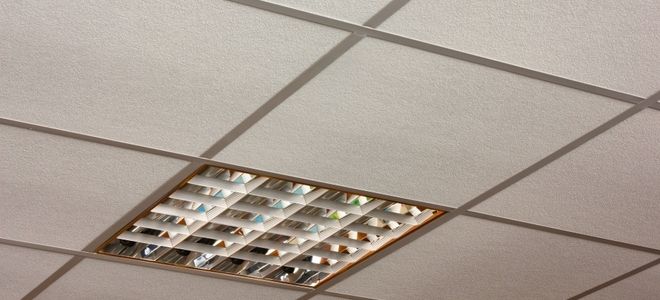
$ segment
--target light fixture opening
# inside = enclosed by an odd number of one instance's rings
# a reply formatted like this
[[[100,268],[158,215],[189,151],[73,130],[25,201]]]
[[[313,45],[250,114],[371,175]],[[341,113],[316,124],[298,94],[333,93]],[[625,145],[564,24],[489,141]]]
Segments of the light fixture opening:
[[[367,195],[344,192],[339,188],[328,188],[213,166],[203,166],[175,189],[129,224],[98,249],[99,253],[242,276],[264,280],[314,287],[335,275],[344,271],[365,258],[444,213],[438,210],[375,198]]]

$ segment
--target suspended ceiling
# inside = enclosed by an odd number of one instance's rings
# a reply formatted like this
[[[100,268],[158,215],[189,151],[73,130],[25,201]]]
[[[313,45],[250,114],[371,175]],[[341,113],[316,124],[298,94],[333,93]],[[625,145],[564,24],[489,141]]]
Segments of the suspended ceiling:
[[[0,282],[1,298],[142,298],[153,297],[309,299],[498,298],[657,298],[660,275],[660,185],[660,97],[660,5],[655,1],[554,2],[376,1],[235,1],[89,3],[74,1],[10,1],[0,5],[0,189],[4,206],[0,213],[0,237],[4,280]],[[202,164],[214,162],[368,192],[449,211],[445,216],[317,289],[267,285],[232,277],[98,256],[94,249]]]

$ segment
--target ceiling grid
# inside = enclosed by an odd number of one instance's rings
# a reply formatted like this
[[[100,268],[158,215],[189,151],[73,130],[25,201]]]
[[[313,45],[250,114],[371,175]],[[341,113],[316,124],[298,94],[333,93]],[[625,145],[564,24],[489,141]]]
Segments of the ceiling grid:
[[[73,257],[27,294],[24,299],[33,299],[84,260],[88,259],[141,266],[161,270],[165,270],[249,283],[257,283],[246,279],[196,270],[182,270],[174,267],[124,260],[93,253],[94,249],[110,237],[128,222],[172,190],[194,170],[205,164],[216,164],[247,171],[252,170],[226,163],[214,157],[255,125],[342,56],[365,37],[370,37],[511,73],[633,104],[624,111],[538,161],[461,205],[449,206],[424,202],[422,198],[413,200],[385,193],[364,192],[374,195],[380,195],[383,199],[422,205],[447,212],[446,214],[387,248],[369,257],[363,262],[314,289],[276,284],[265,285],[304,293],[297,299],[313,299],[319,295],[342,297],[348,299],[370,299],[358,295],[337,293],[328,289],[435,229],[458,216],[466,216],[618,247],[659,255],[660,249],[556,228],[478,212],[469,211],[474,207],[562,157],[624,121],[646,109],[660,110],[660,91],[645,98],[499,61],[447,48],[408,37],[374,29],[409,2],[409,0],[392,0],[362,25],[300,10],[295,8],[259,0],[230,0],[228,1],[350,32],[346,37],[225,134],[200,155],[193,155],[86,133],[46,126],[10,118],[0,117],[0,124],[68,138],[186,161],[188,165],[182,169],[150,194],[81,250],[73,250],[65,247],[44,245],[10,239],[0,238],[0,244],[4,244],[69,255]],[[578,294],[571,299],[579,299],[659,264],[657,259]],[[294,176],[255,169],[257,173],[289,179],[299,179]],[[314,178],[300,181],[316,184]],[[348,188],[349,191],[361,192],[359,188]],[[335,186],[347,191],[341,184]],[[334,183],[324,185],[334,187]]]
[[[625,111],[619,115],[556,151],[538,162],[523,170],[506,180],[452,211],[433,223],[410,235],[403,238],[400,243],[396,244],[389,248],[370,257],[356,268],[350,270],[334,278],[322,286],[302,297],[298,300],[305,300],[337,283],[380,259],[413,241],[413,240],[421,237],[426,233],[450,221],[454,218],[469,211],[472,208],[494,195],[517,182],[555,160],[559,158],[602,133],[620,123],[654,103],[660,98],[660,91],[650,97]]]
[[[486,66],[508,72],[548,82],[623,101],[635,104],[641,102],[644,98],[597,86],[553,75],[482,57],[413,39],[376,29],[326,17],[265,1],[257,0],[228,0],[231,1],[300,19],[352,32],[422,50]],[[650,107],[660,110],[660,106],[654,103]]]

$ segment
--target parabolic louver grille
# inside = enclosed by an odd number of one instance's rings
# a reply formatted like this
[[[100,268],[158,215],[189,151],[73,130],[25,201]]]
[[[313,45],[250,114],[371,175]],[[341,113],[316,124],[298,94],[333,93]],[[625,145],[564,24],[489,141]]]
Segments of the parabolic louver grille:
[[[440,215],[440,211],[323,188],[211,166],[201,169],[178,189],[165,198],[99,249],[100,253],[116,255],[164,263],[308,286],[316,286],[325,279],[347,268],[367,255],[385,246],[415,228]]]

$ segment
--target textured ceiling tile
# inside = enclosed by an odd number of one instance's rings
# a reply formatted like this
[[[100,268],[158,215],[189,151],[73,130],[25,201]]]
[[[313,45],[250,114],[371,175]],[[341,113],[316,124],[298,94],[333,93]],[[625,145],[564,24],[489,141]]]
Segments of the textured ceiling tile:
[[[2,267],[0,269],[0,299],[19,299],[28,293],[48,277],[71,258],[71,256],[6,245],[0,245],[0,264]]]
[[[348,34],[341,31],[225,1],[130,1],[98,2],[49,0],[45,1],[6,1],[1,4],[0,17],[0,64],[2,68],[0,75],[0,116],[26,121],[189,154],[200,154]]]
[[[441,1],[413,0],[378,28],[443,46],[580,81],[642,96],[650,95],[658,89],[660,57],[660,26],[660,2],[653,0],[620,1],[612,0],[594,2],[562,0],[558,1],[512,1],[465,1],[461,0]]]
[[[660,119],[660,112],[648,109],[641,112],[545,167],[475,207],[473,210],[558,228],[646,246],[660,248],[660,184]]]
[[[88,259],[83,261],[41,293],[38,299],[178,299],[284,299],[288,300],[295,299],[303,295],[303,292],[207,277],[111,262]]]
[[[600,290],[584,298],[585,299],[613,300],[624,299],[647,300],[657,300],[660,294],[660,266],[656,266],[652,268],[632,276],[610,286]]]
[[[383,299],[565,299],[630,270],[655,258],[650,254],[587,241],[469,217],[458,217],[331,287],[331,291]]]
[[[369,18],[378,12],[382,8],[390,2],[389,0],[335,0],[319,1],[297,0],[271,0],[271,2],[314,13],[359,24],[366,22]]]
[[[185,166],[186,162],[42,133],[6,126],[0,126],[0,188],[4,205],[0,212],[0,237],[70,248],[80,249],[85,246],[167,180]]]
[[[241,165],[439,204],[458,206],[542,158],[626,109],[629,104],[410,48],[374,39],[365,39],[357,45],[234,142],[217,156],[221,160]]]

